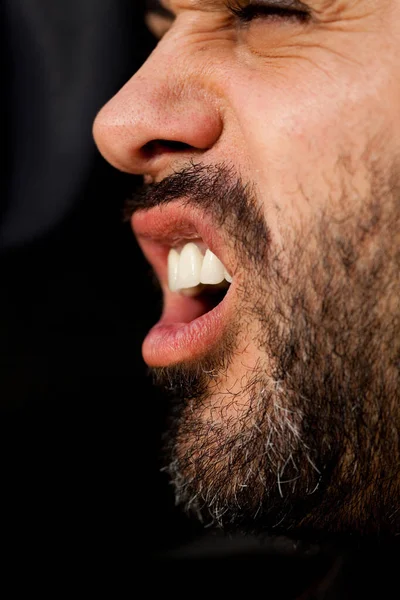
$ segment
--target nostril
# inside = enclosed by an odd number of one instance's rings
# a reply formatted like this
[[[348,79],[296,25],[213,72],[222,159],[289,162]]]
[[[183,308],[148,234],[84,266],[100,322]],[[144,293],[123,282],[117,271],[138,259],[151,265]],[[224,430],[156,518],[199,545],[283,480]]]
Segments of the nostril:
[[[175,152],[185,152],[189,151],[193,152],[193,147],[183,142],[170,140],[153,140],[147,143],[142,147],[141,151],[144,158],[149,159],[161,154]]]

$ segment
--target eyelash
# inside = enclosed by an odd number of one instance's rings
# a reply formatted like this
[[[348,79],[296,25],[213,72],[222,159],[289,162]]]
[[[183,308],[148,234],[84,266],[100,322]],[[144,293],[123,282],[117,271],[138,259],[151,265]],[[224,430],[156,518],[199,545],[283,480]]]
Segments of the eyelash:
[[[270,6],[267,4],[250,4],[243,6],[234,0],[227,0],[226,5],[228,10],[243,23],[249,23],[256,18],[264,18],[269,17],[290,20],[294,19],[303,22],[310,20],[310,13],[303,11],[277,6]]]

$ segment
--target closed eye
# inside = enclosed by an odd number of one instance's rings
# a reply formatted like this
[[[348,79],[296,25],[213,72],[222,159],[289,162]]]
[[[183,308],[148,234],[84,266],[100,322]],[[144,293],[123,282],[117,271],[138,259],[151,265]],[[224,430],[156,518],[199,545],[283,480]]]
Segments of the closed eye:
[[[304,22],[310,20],[311,16],[310,12],[304,3],[297,0],[251,0],[245,3],[241,0],[226,0],[226,7],[241,23],[248,23],[257,18],[261,18],[293,20]]]

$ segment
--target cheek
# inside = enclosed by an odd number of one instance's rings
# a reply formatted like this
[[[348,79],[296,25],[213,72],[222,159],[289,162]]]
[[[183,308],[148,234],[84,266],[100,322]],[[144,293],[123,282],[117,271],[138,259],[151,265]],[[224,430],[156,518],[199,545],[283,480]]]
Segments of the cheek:
[[[327,202],[332,203],[342,195],[346,179],[351,178],[351,185],[362,197],[369,184],[369,175],[365,158],[366,153],[375,139],[390,129],[395,117],[389,109],[382,113],[379,109],[379,95],[373,85],[368,87],[356,82],[350,83],[344,78],[338,83],[328,86],[325,78],[316,79],[305,84],[303,79],[297,80],[288,76],[281,84],[248,80],[235,90],[236,116],[247,153],[247,162],[250,176],[260,191],[269,225],[278,228],[278,220],[307,221],[315,212],[324,209]],[[347,169],[342,168],[341,159],[346,161]]]

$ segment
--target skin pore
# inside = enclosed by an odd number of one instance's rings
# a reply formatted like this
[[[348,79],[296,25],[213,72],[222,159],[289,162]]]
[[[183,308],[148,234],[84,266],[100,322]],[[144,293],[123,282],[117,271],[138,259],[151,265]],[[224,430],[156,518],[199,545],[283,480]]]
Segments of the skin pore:
[[[306,2],[273,2],[170,0],[163,5],[172,15],[168,29],[147,62],[98,115],[94,131],[98,146],[107,159],[120,170],[145,175],[145,186],[127,203],[127,214],[181,200],[209,214],[222,234],[235,268],[237,311],[217,345],[200,358],[152,369],[156,380],[173,394],[174,404],[166,446],[167,466],[179,502],[206,522],[261,531],[398,532],[400,528],[399,374],[400,360],[400,152],[400,77],[397,70],[400,47],[400,2],[396,0],[310,0]]]

